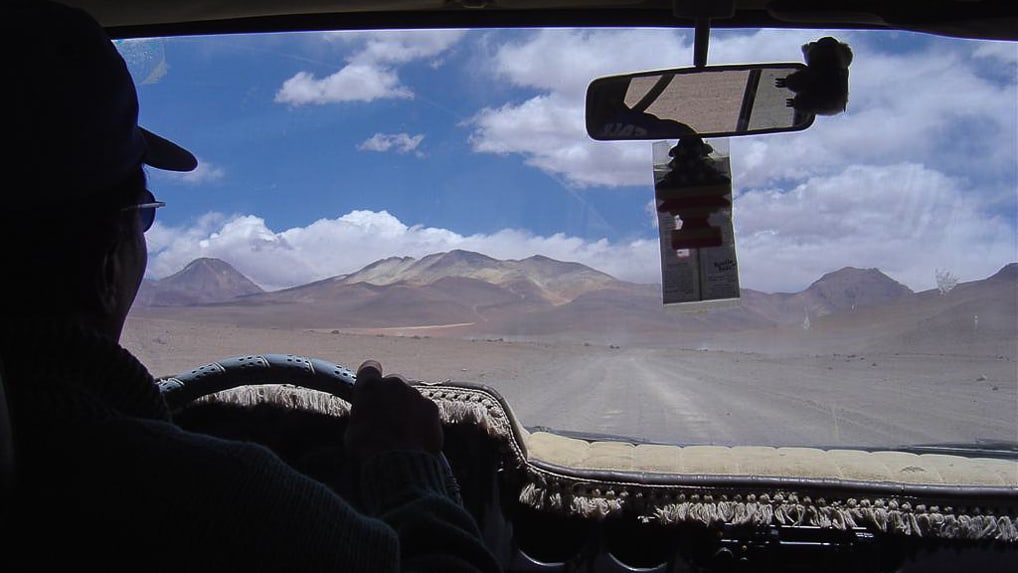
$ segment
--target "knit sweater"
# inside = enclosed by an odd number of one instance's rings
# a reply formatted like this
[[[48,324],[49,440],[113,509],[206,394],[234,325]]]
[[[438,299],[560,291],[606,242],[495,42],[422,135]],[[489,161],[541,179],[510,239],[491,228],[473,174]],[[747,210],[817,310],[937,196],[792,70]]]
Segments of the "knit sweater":
[[[362,500],[370,515],[361,514],[326,486],[298,473],[263,446],[186,432],[174,424],[148,370],[125,349],[81,327],[5,321],[0,326],[0,359],[11,409],[18,464],[15,507],[4,519],[4,560],[17,552],[33,570],[68,564],[78,569],[188,571],[494,571],[499,568],[482,542],[472,516],[447,496],[441,462],[425,452],[386,452],[361,465]]]

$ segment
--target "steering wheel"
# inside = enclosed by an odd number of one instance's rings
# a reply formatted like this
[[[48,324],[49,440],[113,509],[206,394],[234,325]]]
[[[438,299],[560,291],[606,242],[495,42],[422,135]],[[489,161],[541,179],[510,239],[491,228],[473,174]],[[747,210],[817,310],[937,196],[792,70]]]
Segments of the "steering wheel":
[[[315,358],[292,354],[262,354],[227,358],[173,376],[163,377],[155,381],[170,410],[177,411],[197,399],[222,391],[244,386],[279,384],[290,384],[330,394],[348,402],[352,401],[354,386],[357,380],[354,371],[342,365]],[[458,502],[462,501],[457,483],[450,465],[443,452],[438,457],[446,477],[445,481],[448,494]]]
[[[327,393],[346,401],[351,402],[357,375],[347,367],[320,359],[291,354],[263,354],[227,358],[172,376],[164,377],[156,380],[157,385],[171,410],[177,410],[197,399],[218,392],[243,386],[275,384],[291,384]]]

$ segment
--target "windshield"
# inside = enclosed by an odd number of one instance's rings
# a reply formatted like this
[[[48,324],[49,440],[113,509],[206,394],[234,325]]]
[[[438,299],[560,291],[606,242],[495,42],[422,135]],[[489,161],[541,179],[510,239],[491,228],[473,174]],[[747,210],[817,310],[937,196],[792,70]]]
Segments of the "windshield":
[[[598,76],[692,65],[692,34],[686,31],[553,29],[306,33],[117,41],[139,86],[141,124],[194,150],[201,166],[189,175],[150,171],[150,190],[167,205],[148,234],[149,270],[122,340],[158,377],[219,359],[259,353],[301,353],[355,367],[369,357],[412,379],[482,383],[500,391],[525,426],[680,444],[869,447],[1018,440],[1018,281],[1016,219],[1018,208],[1018,45],[898,33],[767,30],[711,33],[709,63],[802,62],[801,45],[830,34],[849,44],[854,54],[846,112],[818,118],[808,131],[708,141],[730,155],[735,238],[741,294],[738,306],[692,312],[662,304],[660,249],[654,200],[653,141],[595,142],[584,131],[584,96],[587,85]]]

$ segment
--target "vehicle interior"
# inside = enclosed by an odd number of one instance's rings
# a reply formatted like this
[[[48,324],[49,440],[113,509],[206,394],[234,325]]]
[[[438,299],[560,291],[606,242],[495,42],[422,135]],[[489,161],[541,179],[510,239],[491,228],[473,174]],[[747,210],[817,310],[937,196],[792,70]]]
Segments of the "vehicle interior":
[[[1003,571],[1018,568],[1018,159],[1018,6],[1005,0],[701,0],[135,0],[65,0],[95,16],[134,68],[143,118],[214,166],[197,182],[155,180],[154,193],[169,202],[149,236],[151,281],[140,292],[122,343],[151,368],[177,423],[188,430],[264,444],[291,465],[354,501],[343,453],[343,434],[358,361],[374,357],[398,369],[439,406],[445,429],[445,456],[487,544],[507,572],[844,571]],[[186,101],[159,87],[189,72],[182,51],[200,61],[243,54],[251,77],[276,58],[298,66],[274,79],[275,96],[259,86],[230,93],[222,107],[190,114]],[[394,97],[323,101],[328,83],[283,89],[369,60],[375,35],[438,31],[442,49],[408,42],[382,60]],[[222,288],[227,275],[171,290],[170,279],[226,256],[233,231],[246,254],[228,262],[254,282],[235,298],[200,298],[201,288]],[[295,149],[285,153],[253,145],[242,152],[267,168],[242,182],[248,198],[235,200],[224,191],[231,164],[212,150],[278,134]],[[723,249],[726,263],[709,258],[716,280],[685,296],[686,253]],[[330,246],[322,233],[322,263],[300,257],[312,231],[361,222],[368,231]],[[353,120],[379,125],[329,147],[296,150],[297,140],[317,131],[344,134]],[[197,102],[228,93],[211,65],[190,77]],[[0,434],[1,485],[15,472],[16,444],[6,427]],[[326,190],[302,195],[303,170],[323,169],[336,156]],[[442,121],[463,150],[414,126]],[[341,202],[345,178],[380,190]],[[258,106],[275,106],[290,118],[264,122]],[[399,231],[413,248],[386,250],[389,234]],[[535,200],[521,190],[548,185],[559,194]],[[463,225],[444,220],[457,201]],[[193,207],[189,218],[168,213],[177,204]],[[621,262],[594,270],[604,252]],[[624,53],[610,66],[588,60]],[[380,296],[393,314],[370,310]],[[624,218],[638,231],[614,234]],[[679,38],[672,53],[658,38]],[[550,250],[559,244],[584,245],[573,251]],[[295,203],[315,213],[300,220]],[[561,210],[569,228],[550,221]]]

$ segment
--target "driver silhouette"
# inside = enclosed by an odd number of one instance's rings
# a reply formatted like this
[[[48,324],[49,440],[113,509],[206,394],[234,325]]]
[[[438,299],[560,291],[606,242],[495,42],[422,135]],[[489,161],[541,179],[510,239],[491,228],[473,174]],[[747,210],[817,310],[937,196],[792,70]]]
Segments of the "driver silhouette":
[[[397,376],[384,376],[380,363],[369,361],[360,369],[345,443],[358,462],[365,515],[321,483],[302,475],[261,446],[186,432],[175,425],[150,373],[117,342],[148,262],[144,232],[152,225],[159,203],[148,189],[145,166],[186,172],[198,164],[190,152],[139,127],[136,91],[124,62],[100,26],[83,11],[54,3],[23,0],[3,3],[0,31],[8,89],[4,90],[5,132],[11,144],[1,156],[8,183],[0,194],[0,255],[6,294],[0,300],[0,360],[11,413],[16,461],[13,507],[4,508],[4,557],[39,569],[100,567],[106,570],[385,571],[497,571],[471,516],[452,498],[439,456],[444,439],[436,406]]]

